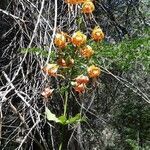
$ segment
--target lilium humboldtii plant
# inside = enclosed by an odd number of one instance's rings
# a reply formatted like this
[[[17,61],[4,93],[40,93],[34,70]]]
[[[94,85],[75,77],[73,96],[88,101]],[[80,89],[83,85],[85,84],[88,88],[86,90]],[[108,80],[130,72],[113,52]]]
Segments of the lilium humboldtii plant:
[[[86,34],[80,31],[79,27],[82,27],[80,23],[85,22],[87,17],[91,17],[91,13],[96,9],[92,1],[93,0],[64,0],[67,4],[68,10],[75,11],[70,13],[71,15],[76,13],[81,15],[75,20],[76,26],[77,31],[73,31],[64,27],[66,31],[67,30],[72,33],[61,32],[62,27],[58,29],[60,32],[56,33],[54,39],[54,49],[50,55],[49,60],[55,63],[50,63],[46,64],[43,68],[43,72],[50,76],[43,81],[47,81],[51,76],[56,78],[51,78],[50,82],[53,81],[51,86],[55,86],[52,88],[47,87],[40,93],[43,97],[44,102],[46,102],[45,113],[47,120],[63,125],[62,132],[62,136],[66,129],[65,125],[74,124],[83,121],[83,114],[80,109],[77,108],[77,113],[73,118],[74,110],[72,109],[76,103],[76,99],[84,97],[86,93],[92,91],[92,88],[88,87],[92,86],[96,87],[99,84],[94,84],[97,79],[101,74],[101,70],[95,63],[95,58],[91,56],[96,53],[94,48],[97,48],[96,42],[101,42],[104,38],[104,34],[101,28],[97,26],[92,30],[91,36],[88,35],[88,29],[84,28],[87,30]],[[61,106],[57,107],[59,109],[57,115],[53,113],[47,108],[53,106],[48,104],[53,100],[48,101],[53,95],[54,87],[56,88],[56,93],[54,93],[59,95],[56,100],[60,99],[57,104]],[[59,147],[59,150],[67,149],[66,145],[64,149],[63,140]],[[80,10],[80,13],[76,12],[76,11]],[[81,104],[81,100],[77,102]],[[56,116],[61,113],[63,113],[59,116]],[[96,65],[90,65],[94,63]],[[91,39],[88,39],[89,36]],[[85,17],[85,19],[81,19]],[[85,26],[86,28],[86,23]]]
[[[99,26],[96,26],[93,30],[91,35],[92,39],[93,40],[87,40],[87,35],[81,32],[82,31],[77,31],[72,34],[72,36],[66,32],[62,32],[56,33],[54,40],[55,48],[60,50],[56,51],[55,52],[55,56],[52,55],[51,59],[53,63],[49,63],[43,67],[43,72],[50,76],[51,77],[57,77],[56,79],[52,78],[52,80],[57,80],[58,88],[60,87],[62,92],[64,96],[64,102],[63,100],[64,110],[63,117],[61,115],[58,119],[53,113],[52,115],[50,111],[47,112],[51,114],[48,118],[48,120],[50,120],[64,124],[68,123],[64,120],[65,117],[67,119],[67,110],[69,95],[72,93],[68,93],[73,89],[77,94],[82,94],[88,91],[87,84],[89,83],[88,87],[89,86],[99,77],[101,73],[101,69],[97,66],[93,65],[89,66],[90,65],[88,64],[94,63],[94,59],[92,59],[93,53],[94,55],[94,50],[91,45],[95,44],[95,42],[99,42],[103,40],[104,38],[104,34],[102,30]],[[83,3],[81,8],[81,12],[84,13],[92,13],[95,9],[95,7],[91,0],[66,0],[66,3],[71,4],[79,4]],[[54,89],[46,88],[41,92],[41,94],[45,99],[47,103],[48,98],[51,97]],[[73,8],[75,7],[73,6],[69,6]],[[91,78],[95,78],[92,81]],[[59,120],[63,118],[63,120],[64,121]],[[60,74],[57,73],[59,72]],[[62,78],[57,78],[60,77]],[[92,82],[89,81],[91,80]]]

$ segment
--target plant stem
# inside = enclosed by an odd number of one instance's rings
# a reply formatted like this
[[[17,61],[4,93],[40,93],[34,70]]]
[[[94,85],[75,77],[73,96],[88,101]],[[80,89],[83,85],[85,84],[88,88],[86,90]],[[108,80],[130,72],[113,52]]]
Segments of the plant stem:
[[[64,116],[67,116],[67,110],[68,96],[68,92],[66,89],[65,93],[65,97],[64,106]],[[64,126],[62,126],[61,140],[61,144],[59,146],[59,150],[62,150],[62,148],[64,145],[64,141],[65,133]]]
[[[59,147],[59,150],[62,150],[62,142]]]
[[[65,97],[64,110],[64,116],[68,116],[67,115],[66,112],[67,114],[67,109],[68,97],[68,91],[65,91]]]

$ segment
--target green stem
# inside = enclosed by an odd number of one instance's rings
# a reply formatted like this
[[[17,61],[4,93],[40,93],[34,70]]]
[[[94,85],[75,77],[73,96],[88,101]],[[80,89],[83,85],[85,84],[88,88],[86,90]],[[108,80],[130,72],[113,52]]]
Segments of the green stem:
[[[66,142],[65,144],[66,140],[64,140],[66,137],[66,126],[62,126],[62,130],[61,139],[61,143],[59,147],[59,150],[65,149],[63,148],[66,147]],[[66,91],[65,90],[65,95],[64,108],[64,115],[67,119],[67,112],[68,98],[68,87]]]
[[[62,142],[59,146],[59,150],[62,150]]]
[[[65,91],[65,97],[64,110],[64,116],[68,116],[67,115],[66,112],[67,114],[67,109],[68,97],[68,91]]]

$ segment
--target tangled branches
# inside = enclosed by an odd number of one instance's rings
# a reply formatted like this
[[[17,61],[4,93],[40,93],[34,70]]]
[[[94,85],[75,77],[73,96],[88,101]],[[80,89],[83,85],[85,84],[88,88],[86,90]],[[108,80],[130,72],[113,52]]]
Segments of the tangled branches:
[[[142,16],[138,8],[139,4],[137,1],[135,6],[133,2],[126,4],[128,6],[125,12],[119,12],[123,15],[117,20],[115,16],[115,10],[112,9],[114,4],[120,6],[114,0],[110,5],[109,1],[98,2],[98,1],[94,2],[96,10],[93,14],[87,15],[80,13],[81,5],[74,5],[66,4],[63,0],[59,1],[55,0],[15,0],[8,2],[8,6],[4,9],[0,9],[1,26],[0,29],[1,35],[0,40],[1,44],[0,51],[0,97],[0,138],[2,149],[25,149],[58,149],[61,140],[66,144],[68,149],[72,149],[77,147],[81,149],[89,149],[84,142],[87,143],[87,138],[83,139],[82,135],[83,135],[81,123],[77,126],[62,127],[53,123],[52,124],[47,121],[44,115],[44,111],[46,106],[52,107],[52,110],[58,115],[62,114],[62,100],[63,102],[62,94],[54,93],[55,96],[48,105],[43,99],[40,92],[46,87],[56,87],[58,90],[60,86],[60,79],[55,78],[50,78],[41,71],[41,68],[47,63],[53,61],[51,57],[52,52],[56,50],[54,43],[55,32],[66,31],[71,34],[78,29],[82,30],[89,36],[92,28],[96,25],[100,25],[103,27],[106,34],[106,41],[116,40],[118,36],[121,40],[125,34],[132,36],[132,30],[129,26],[132,20],[132,15],[130,16],[129,12],[133,12],[136,8],[140,17],[144,24],[147,24],[146,20]],[[70,91],[71,95],[69,98],[75,99],[73,103],[71,100],[69,106],[72,111],[71,115],[75,115],[77,111],[87,113],[90,117],[93,116],[101,123],[101,126],[105,125],[107,121],[104,119],[95,115],[95,110],[91,107],[96,96],[94,93],[99,89],[94,89],[89,96],[85,95],[78,97],[73,91]],[[46,58],[41,55],[36,55],[27,51],[25,53],[21,53],[21,48],[27,48],[27,50],[34,47],[46,50],[48,54]],[[130,83],[112,74],[104,67],[103,70],[108,74],[110,74],[119,81],[133,89]],[[144,98],[148,103],[150,98],[141,91],[137,89]],[[96,140],[102,148],[104,145],[103,141]],[[58,132],[63,129],[63,140]],[[116,32],[117,36],[112,37]],[[90,103],[86,100],[90,98]],[[78,101],[79,98],[82,101]]]

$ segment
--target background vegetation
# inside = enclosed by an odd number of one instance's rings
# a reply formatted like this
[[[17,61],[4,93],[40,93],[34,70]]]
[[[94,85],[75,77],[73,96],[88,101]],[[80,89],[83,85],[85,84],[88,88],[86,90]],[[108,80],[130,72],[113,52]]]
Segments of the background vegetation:
[[[64,145],[63,149],[73,150],[77,149],[94,150],[150,150],[150,74],[150,27],[150,12],[149,8],[150,4],[149,0],[94,0],[95,10],[92,16],[81,14],[80,10],[80,6],[69,6],[62,0],[59,1],[55,0],[16,0],[12,1],[1,0],[0,3],[0,141],[1,143],[0,148],[3,150],[25,149],[30,150],[42,150],[59,149],[61,141]],[[69,115],[73,116],[82,111],[83,117],[83,122],[74,123],[79,119],[77,115],[74,121],[65,127],[52,121],[48,121],[44,116],[45,105],[58,117],[63,113],[62,96],[65,96],[66,87],[62,86],[59,90],[60,84],[64,86],[66,81],[61,81],[60,79],[45,77],[40,66],[44,66],[46,62],[51,62],[56,58],[55,53],[56,49],[53,43],[54,34],[61,30],[66,31],[70,34],[79,29],[90,36],[91,31],[95,25],[100,25],[105,33],[105,40],[100,43],[92,43],[95,53],[91,61],[95,61],[102,69],[102,74],[98,80],[97,86],[91,85],[93,87],[89,91],[82,95],[70,92],[68,106],[70,110]],[[41,92],[45,86],[50,86],[56,89],[53,98],[47,103],[44,102]]]

